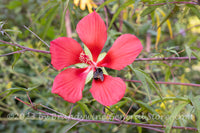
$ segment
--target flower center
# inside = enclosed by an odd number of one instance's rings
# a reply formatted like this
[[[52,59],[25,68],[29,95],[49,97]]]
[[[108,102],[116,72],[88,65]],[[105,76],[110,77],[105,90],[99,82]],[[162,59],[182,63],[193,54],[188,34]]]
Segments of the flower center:
[[[79,58],[79,60],[83,63],[89,64],[90,65],[94,65],[95,67],[95,63],[90,59],[88,55],[87,55],[83,52],[81,52]]]

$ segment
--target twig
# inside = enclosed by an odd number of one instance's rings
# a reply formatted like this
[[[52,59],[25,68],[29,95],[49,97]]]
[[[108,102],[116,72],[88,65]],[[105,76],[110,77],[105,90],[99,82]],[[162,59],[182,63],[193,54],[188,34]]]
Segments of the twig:
[[[18,53],[22,53],[26,51],[26,49],[22,49],[24,50],[21,50],[9,53],[1,55],[0,56],[1,57],[6,56]]]
[[[190,58],[188,57],[164,57],[162,58],[138,58],[134,60],[137,61],[157,61],[172,60],[189,60]],[[23,46],[19,45],[19,44],[7,42],[2,40],[0,40],[0,42],[14,46],[16,46],[26,50],[27,51],[39,52],[40,53],[50,54],[50,51],[39,50],[30,48]],[[197,60],[197,58],[196,57],[192,57],[191,56],[191,60]]]
[[[138,58],[134,60],[137,61],[158,61],[161,60],[159,61],[170,60],[189,60],[189,57],[165,57],[161,58]],[[191,57],[191,60],[197,60],[197,58],[195,57]]]
[[[89,123],[95,123],[110,124],[122,124],[131,125],[145,127],[149,127],[164,128],[167,126],[165,125],[149,124],[136,123],[132,122],[120,121],[113,121],[97,120],[90,120],[86,119],[74,118],[66,116],[53,114],[49,113],[39,109],[36,109],[36,110],[45,114],[46,115],[55,117],[64,119],[77,121]],[[192,130],[197,131],[197,128],[191,127],[186,127],[176,126],[172,126],[173,129],[177,129]],[[34,109],[31,105],[26,103],[20,99],[16,97],[15,98],[15,99],[21,102]]]
[[[67,133],[68,131],[79,123],[81,122],[79,121],[78,121],[75,123],[64,132]]]
[[[161,3],[148,5],[146,6],[156,6],[160,5],[173,4],[186,4],[199,5],[197,3],[193,2],[187,2],[181,1],[179,2],[173,2]]]
[[[24,25],[25,28],[35,36],[41,41],[48,47],[50,48],[50,46],[43,40],[36,34],[27,27]]]
[[[50,51],[46,51],[34,49],[23,46],[20,45],[16,43],[12,43],[1,40],[0,41],[0,42],[10,45],[19,47],[26,50],[27,51],[32,51],[41,53],[50,54]]]
[[[165,84],[174,85],[178,85],[189,86],[200,87],[200,84],[186,83],[170,82],[156,81],[154,82],[157,84]],[[122,79],[125,81],[130,82],[141,83],[141,81],[137,80],[132,80]]]

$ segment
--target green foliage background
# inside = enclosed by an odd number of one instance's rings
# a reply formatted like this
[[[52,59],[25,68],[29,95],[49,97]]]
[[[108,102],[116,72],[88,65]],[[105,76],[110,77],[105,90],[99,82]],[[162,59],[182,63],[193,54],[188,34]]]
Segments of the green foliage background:
[[[150,61],[136,61],[130,66],[120,71],[106,69],[109,75],[116,76],[130,80],[140,80],[142,84],[138,83],[126,82],[127,90],[124,98],[118,103],[112,106],[107,109],[93,99],[90,93],[88,93],[91,86],[91,81],[86,85],[83,94],[83,99],[74,105],[65,101],[57,95],[51,93],[52,84],[55,77],[59,72],[52,68],[50,55],[27,51],[23,53],[0,57],[0,132],[24,132],[33,133],[64,132],[71,128],[70,132],[150,132],[157,132],[152,130],[129,125],[100,124],[90,123],[80,123],[75,126],[71,126],[77,122],[61,119],[42,117],[41,114],[13,98],[18,97],[28,103],[27,92],[37,108],[52,112],[39,104],[47,106],[68,116],[72,110],[72,116],[88,116],[88,119],[95,119],[95,116],[104,117],[104,121],[110,119],[100,112],[104,111],[106,115],[116,116],[118,115],[123,117],[131,109],[126,120],[139,123],[143,123],[167,125],[165,132],[185,132],[185,130],[175,129],[171,130],[171,126],[181,126],[196,127],[200,133],[200,108],[199,104],[200,100],[200,87],[173,85],[164,85],[156,84],[155,81],[191,83],[200,84],[200,64],[199,60]],[[109,0],[104,3],[96,0],[98,12],[105,21],[108,15],[108,39],[105,45],[104,51],[108,51],[117,37],[125,33],[130,33],[136,35],[141,41],[144,48],[138,58],[169,57],[195,56],[200,60],[200,27],[199,5],[179,3],[183,0],[160,0],[159,2],[155,0],[148,1],[148,0]],[[49,51],[49,48],[24,27],[24,25],[28,27],[48,44],[52,40],[58,37],[67,36],[65,24],[65,12],[69,9],[72,34],[72,38],[81,42],[75,30],[77,24],[82,18],[88,14],[88,10],[82,10],[78,7],[70,0],[20,0],[2,0],[0,3],[0,40],[11,42],[15,42],[21,45],[31,48]],[[0,55],[16,51],[21,49],[0,42]],[[146,51],[147,43],[147,36],[151,37],[150,51]],[[104,12],[103,6],[107,6],[113,17]],[[115,23],[118,28],[121,20],[123,25],[120,31],[116,30]],[[172,33],[170,33],[170,27],[167,23],[168,18],[171,24]],[[161,30],[160,34],[157,29],[160,25]],[[156,6],[147,6],[152,4],[159,4]],[[159,43],[155,43],[160,35]],[[161,15],[163,10],[165,16]],[[159,3],[166,3],[160,6]],[[190,133],[196,131],[186,131]]]

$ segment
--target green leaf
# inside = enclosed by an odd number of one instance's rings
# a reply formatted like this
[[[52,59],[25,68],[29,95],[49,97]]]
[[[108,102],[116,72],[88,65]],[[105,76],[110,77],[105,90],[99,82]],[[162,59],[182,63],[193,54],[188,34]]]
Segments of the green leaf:
[[[21,55],[21,53],[18,53],[14,54],[14,60],[11,67],[12,67],[13,70],[15,65],[19,59]],[[18,49],[14,47],[13,46],[14,50],[15,51],[20,50]]]
[[[117,113],[118,109],[123,106],[123,105],[127,103],[127,100],[123,100],[125,101],[121,101],[117,103],[114,105],[110,106],[110,109],[115,113]]]
[[[97,12],[106,5],[107,5],[112,2],[117,0],[108,0],[106,1],[99,6],[96,10],[96,12]]]
[[[166,127],[165,129],[165,133],[170,133],[171,128],[173,124],[173,123],[175,120],[177,116],[180,112],[189,102],[187,102],[177,105],[173,111],[170,116],[165,123]]]
[[[178,12],[179,8],[179,7],[175,5],[173,9],[165,16],[157,28],[161,27],[164,22]]]
[[[188,57],[189,57],[189,63],[191,61],[191,57],[192,51],[189,46],[185,45],[185,49]]]
[[[196,118],[197,116],[197,123],[196,121],[198,132],[199,133],[200,133],[200,96],[195,96],[197,97],[191,97],[190,99],[194,107]]]
[[[153,10],[154,12],[156,8],[161,7],[159,6],[151,6],[149,7],[148,7],[144,10],[143,11],[141,14],[141,17],[143,17],[153,12]]]
[[[192,55],[193,55],[199,60],[200,60],[200,56],[196,53],[193,51],[192,50]]]
[[[51,24],[55,17],[57,13],[58,8],[58,6],[59,8],[58,3],[54,8],[50,9],[48,13],[50,13],[48,15],[49,17],[46,21],[46,22],[45,26],[44,31],[41,38],[44,39],[49,29]]]
[[[179,55],[176,50],[173,50],[177,47],[169,47],[171,48],[164,49],[162,50],[169,52],[176,54],[179,58]]]
[[[141,106],[139,107],[142,107],[149,111],[151,114],[159,115],[153,108],[146,103],[145,103],[141,101],[137,100],[135,101],[133,101]]]
[[[188,5],[185,6],[188,6],[193,13],[200,19],[200,14],[199,9],[198,9],[193,5],[186,4]]]
[[[151,77],[143,71],[139,69],[133,69],[130,65],[129,67],[134,73],[135,71],[135,73],[138,78],[142,83],[147,92],[148,97],[150,98],[149,91],[148,90],[148,86],[152,89],[158,94],[161,99],[162,99],[162,97],[160,91],[161,90],[159,90],[157,85],[153,79],[151,79]]]
[[[167,67],[165,74],[165,81],[169,81],[168,80],[171,74],[170,67]]]
[[[109,30],[116,19],[122,10],[131,4],[135,3],[135,1],[131,1],[133,0],[129,1],[125,3],[121,6],[119,8],[114,15],[110,23],[108,30]]]
[[[91,112],[85,103],[79,101],[77,102],[79,106],[83,109],[85,110],[83,111],[85,111],[90,115],[90,119],[91,118],[94,120],[93,116]],[[84,115],[83,117],[85,117]]]

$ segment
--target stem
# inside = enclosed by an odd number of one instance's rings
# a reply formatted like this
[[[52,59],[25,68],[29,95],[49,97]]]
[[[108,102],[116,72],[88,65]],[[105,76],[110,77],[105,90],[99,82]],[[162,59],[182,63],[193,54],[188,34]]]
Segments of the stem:
[[[149,124],[136,123],[132,122],[120,121],[113,121],[97,120],[92,120],[84,119],[74,118],[67,116],[53,114],[46,112],[42,110],[36,109],[36,110],[45,114],[46,115],[55,117],[64,119],[77,121],[82,122],[91,123],[95,123],[110,124],[122,124],[131,125],[145,127],[151,127],[164,128],[167,126],[165,125]],[[197,128],[189,127],[173,126],[172,127],[172,128],[177,129],[192,130],[197,131]],[[33,107],[29,104],[26,103],[20,99],[16,97],[15,98],[15,99],[21,102],[34,109],[34,107]]]
[[[197,3],[193,2],[187,2],[181,1],[179,2],[173,2],[161,3],[148,5],[146,6],[156,6],[160,5],[173,4],[186,4],[199,5]]]
[[[41,53],[50,54],[50,51],[46,51],[34,49],[23,46],[19,45],[19,44],[7,42],[2,40],[0,40],[0,42],[10,45],[19,47],[26,50],[27,51],[32,51]]]
[[[27,27],[24,25],[25,28],[35,36],[41,41],[48,47],[50,48],[50,46],[43,40],[36,34]]]
[[[6,56],[18,53],[22,53],[26,51],[26,49],[22,49],[24,50],[21,50],[9,53],[1,55],[0,56],[1,57]]]
[[[190,58],[188,57],[164,57],[162,58],[138,58],[134,60],[137,61],[157,61],[170,60],[189,60]],[[192,57],[191,56],[191,60],[197,60],[197,58],[196,57]]]
[[[155,81],[156,84],[165,84],[178,85],[189,86],[200,87],[200,84],[186,83],[172,82],[167,82],[159,81]],[[132,80],[122,79],[125,81],[130,82],[141,83],[141,81],[137,80]]]

